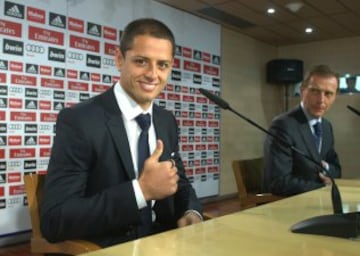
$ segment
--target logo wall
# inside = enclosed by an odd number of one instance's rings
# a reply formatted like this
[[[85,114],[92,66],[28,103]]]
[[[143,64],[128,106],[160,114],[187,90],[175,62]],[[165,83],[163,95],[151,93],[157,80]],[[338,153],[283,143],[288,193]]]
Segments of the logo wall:
[[[25,207],[26,200],[22,176],[27,173],[45,173],[55,132],[55,123],[58,112],[62,109],[88,99],[110,88],[120,78],[112,58],[122,32],[114,28],[119,24],[113,24],[114,27],[93,22],[93,17],[89,17],[92,21],[83,20],[58,13],[58,10],[47,10],[10,1],[1,1],[3,11],[0,15],[0,129],[0,210],[16,207]],[[174,66],[169,83],[156,101],[159,105],[173,111],[180,129],[180,149],[188,177],[194,183],[205,183],[209,178],[217,180],[219,176],[220,153],[220,109],[200,94],[197,89],[201,87],[220,94],[220,56],[184,46],[177,46]],[[213,195],[214,191],[209,194],[198,193],[203,196]]]

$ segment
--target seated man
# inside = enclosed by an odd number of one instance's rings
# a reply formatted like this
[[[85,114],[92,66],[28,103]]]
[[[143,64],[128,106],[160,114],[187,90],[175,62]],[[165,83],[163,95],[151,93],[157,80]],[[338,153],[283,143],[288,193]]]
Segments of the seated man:
[[[332,124],[322,116],[329,110],[335,99],[339,84],[339,79],[338,74],[334,72],[328,67],[324,65],[320,65],[313,68],[305,79],[300,89],[301,95],[301,102],[299,106],[275,118],[272,123],[269,131],[276,136],[285,141],[290,145],[298,149],[319,163],[318,165],[308,159],[272,137],[268,135],[264,144],[264,186],[267,191],[277,195],[290,196],[318,188],[331,183],[328,174],[335,178],[341,177],[341,168],[337,154],[334,148],[334,140]],[[324,167],[327,171],[323,170]]]
[[[94,242],[104,247],[142,237],[162,231],[197,223],[202,220],[202,207],[191,185],[185,175],[184,167],[178,153],[178,128],[175,119],[171,112],[158,107],[153,101],[165,87],[173,64],[175,48],[174,36],[166,25],[154,19],[140,19],[132,22],[126,27],[121,38],[120,47],[115,50],[115,61],[118,69],[121,73],[120,80],[105,92],[70,108],[65,108],[59,113],[56,125],[56,135],[51,153],[41,207],[41,230],[46,239],[53,242],[71,239],[82,239]]]

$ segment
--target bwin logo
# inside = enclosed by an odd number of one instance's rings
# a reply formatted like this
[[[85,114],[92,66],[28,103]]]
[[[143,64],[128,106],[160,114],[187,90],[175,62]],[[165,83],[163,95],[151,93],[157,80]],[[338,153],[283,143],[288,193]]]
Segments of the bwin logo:
[[[38,90],[36,89],[26,88],[25,91],[25,96],[28,97],[37,98],[38,96]]]
[[[8,88],[5,84],[4,86],[0,86],[0,95],[5,96],[9,95],[8,94]]]
[[[3,52],[9,54],[23,56],[23,42],[13,40],[5,39],[3,41]]]
[[[65,95],[64,91],[54,91],[53,96],[53,98],[58,100],[61,99],[59,100],[63,100],[65,99]]]
[[[87,54],[87,66],[91,67],[100,68],[101,66],[101,58],[98,56]]]
[[[201,84],[202,83],[202,79],[201,75],[198,75],[194,74],[193,79],[193,83],[196,84]]]
[[[7,133],[7,125],[5,124],[0,124],[0,133]]]
[[[25,133],[37,133],[37,125],[35,124],[25,124]]]
[[[81,101],[85,101],[89,99],[90,97],[90,95],[88,94],[81,93],[79,96],[79,100]]]
[[[49,47],[48,58],[49,60],[61,62],[65,62],[65,51],[64,49],[60,49],[51,47]]]
[[[7,168],[6,163],[7,162],[0,162],[0,171],[6,171]]]
[[[28,52],[39,54],[43,54],[45,52],[45,48],[41,46],[32,44],[26,44],[25,49]]]
[[[181,72],[179,71],[175,71],[173,70],[171,75],[171,79],[175,81],[181,81]]]

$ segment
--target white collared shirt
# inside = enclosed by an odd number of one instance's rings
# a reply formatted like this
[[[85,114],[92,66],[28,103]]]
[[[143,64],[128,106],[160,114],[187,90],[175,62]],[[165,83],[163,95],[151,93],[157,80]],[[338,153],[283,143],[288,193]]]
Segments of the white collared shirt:
[[[141,129],[138,125],[135,119],[138,115],[142,113],[144,114],[148,113],[152,116],[152,110],[153,104],[145,111],[124,91],[119,82],[118,81],[114,87],[114,92],[116,100],[120,109],[122,113],[122,117],[126,131],[131,153],[134,170],[136,177],[137,178],[139,172],[137,164],[137,160],[138,156],[137,147],[138,139],[141,133]],[[139,209],[146,207],[147,205],[137,179],[136,180],[135,178],[132,182],[135,193],[137,204]],[[149,136],[149,151],[151,155],[156,148],[156,135],[154,125],[151,117],[151,124],[148,132]]]

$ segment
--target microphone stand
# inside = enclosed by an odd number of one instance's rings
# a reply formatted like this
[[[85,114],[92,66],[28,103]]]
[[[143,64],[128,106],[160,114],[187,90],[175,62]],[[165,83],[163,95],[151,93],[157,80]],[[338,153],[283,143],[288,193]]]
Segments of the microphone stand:
[[[360,111],[356,109],[349,105],[347,105],[347,108],[356,114],[360,116]]]
[[[272,137],[277,141],[319,166],[330,179],[332,183],[331,192],[332,205],[334,214],[332,215],[327,215],[311,218],[298,223],[292,226],[291,231],[297,233],[303,233],[323,235],[333,236],[347,238],[353,238],[360,234],[360,212],[356,212],[344,214],[343,212],[341,195],[333,177],[320,163],[290,144],[286,141],[265,129],[250,119],[233,109],[228,102],[204,89],[200,88],[198,91],[223,109],[228,110]]]

